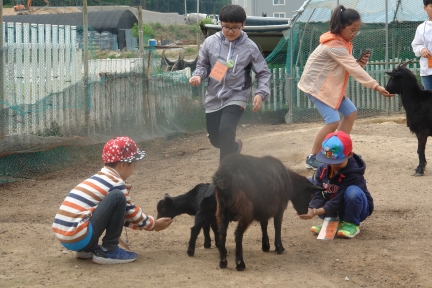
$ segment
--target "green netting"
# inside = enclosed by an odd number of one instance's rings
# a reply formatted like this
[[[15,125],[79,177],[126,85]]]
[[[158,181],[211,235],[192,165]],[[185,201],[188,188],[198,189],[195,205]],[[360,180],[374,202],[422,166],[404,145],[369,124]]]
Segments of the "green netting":
[[[106,14],[97,12],[98,17],[112,17],[106,26],[98,23],[88,27],[88,37],[85,42],[84,29],[81,20],[82,2],[50,1],[52,7],[42,7],[43,3],[34,4],[47,13],[72,13],[74,17],[36,17],[38,23],[6,22],[2,25],[3,39],[0,56],[0,92],[0,183],[22,178],[28,178],[62,168],[98,154],[103,143],[115,136],[126,135],[142,143],[158,137],[205,130],[205,116],[203,104],[206,83],[198,87],[191,87],[188,82],[191,73],[195,68],[196,59],[186,59],[183,53],[187,48],[177,48],[178,57],[170,58],[151,45],[154,35],[144,35],[144,48],[139,50],[138,40],[133,37],[133,27],[137,18],[136,7],[114,6],[89,7],[89,11],[112,11]],[[305,95],[296,88],[308,56],[318,44],[319,36],[328,30],[331,11],[338,3],[360,10],[364,21],[361,34],[354,41],[354,56],[358,55],[364,48],[374,48],[368,72],[382,84],[386,84],[385,72],[401,59],[414,58],[410,45],[417,25],[426,17],[421,5],[406,0],[374,1],[367,0],[349,1],[310,0],[306,2],[291,21],[291,27],[266,59],[272,73],[270,84],[271,96],[258,113],[252,113],[250,107],[245,112],[241,123],[272,123],[320,121],[321,117]],[[388,100],[350,80],[347,93],[359,109],[359,117],[400,112],[402,108],[398,96]],[[169,22],[176,19],[171,13],[169,17],[159,17]],[[411,66],[414,72],[418,72],[418,63]],[[57,19],[55,23],[49,23],[48,18]],[[157,38],[156,46],[164,39]],[[62,25],[62,18],[70,21]],[[198,43],[204,41],[202,37],[198,37]],[[173,26],[169,26],[171,30],[178,29]]]
[[[424,11],[422,1],[396,0],[377,1],[369,0],[307,0],[291,20],[291,27],[280,41],[278,45],[266,59],[270,66],[278,66],[284,63],[287,77],[285,100],[290,108],[286,120],[288,122],[320,121],[321,117],[317,112],[313,105],[303,92],[296,88],[308,57],[319,43],[319,36],[329,30],[329,22],[332,11],[338,4],[343,5],[348,8],[354,8],[361,14],[363,23],[361,29],[361,33],[355,38],[354,43],[353,55],[358,56],[365,48],[373,48],[372,56],[366,69],[372,77],[376,79],[384,87],[387,81],[385,71],[391,70],[400,60],[415,59],[414,63],[409,68],[419,76],[419,65],[412,50],[411,45],[417,26],[426,19],[427,15]],[[355,104],[359,111],[358,117],[363,117],[403,111],[399,96],[385,100],[379,93],[369,90],[350,78],[348,86],[347,94]]]

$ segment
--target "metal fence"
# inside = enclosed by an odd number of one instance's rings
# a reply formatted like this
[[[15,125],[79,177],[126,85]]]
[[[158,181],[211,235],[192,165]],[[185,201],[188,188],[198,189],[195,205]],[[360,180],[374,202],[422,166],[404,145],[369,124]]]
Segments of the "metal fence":
[[[361,32],[353,41],[353,55],[357,57],[365,48],[373,48],[372,58],[366,69],[371,76],[378,81],[381,86],[385,86],[388,79],[385,72],[391,70],[398,59],[416,59],[411,47],[417,26],[427,18],[422,1],[398,0],[385,0],[381,1],[365,0],[306,0],[303,5],[291,20],[289,29],[278,45],[266,59],[271,68],[284,68],[286,73],[285,80],[285,103],[289,107],[286,119],[287,123],[321,120],[320,116],[303,92],[296,88],[307,60],[312,51],[319,45],[319,37],[330,29],[329,22],[333,9],[339,5],[355,9],[360,13],[362,19]],[[359,110],[358,117],[372,116],[385,113],[400,112],[402,108],[399,102],[399,96],[391,98],[384,98],[378,92],[367,89],[350,78],[347,94],[354,102]],[[419,73],[418,63],[409,67],[418,77]]]

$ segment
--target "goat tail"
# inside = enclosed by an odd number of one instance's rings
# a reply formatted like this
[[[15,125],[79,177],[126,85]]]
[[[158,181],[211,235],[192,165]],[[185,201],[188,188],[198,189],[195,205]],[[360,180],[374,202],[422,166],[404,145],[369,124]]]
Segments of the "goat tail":
[[[219,173],[216,173],[213,177],[213,185],[221,189],[226,189],[230,187],[231,185],[231,178],[226,175],[223,175]]]

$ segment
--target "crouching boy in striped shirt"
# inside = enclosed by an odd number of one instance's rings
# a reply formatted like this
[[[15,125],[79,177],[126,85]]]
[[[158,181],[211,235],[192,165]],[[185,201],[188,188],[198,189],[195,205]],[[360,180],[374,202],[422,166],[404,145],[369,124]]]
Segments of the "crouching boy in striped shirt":
[[[119,248],[118,243],[124,226],[134,229],[152,231],[159,231],[168,227],[172,222],[171,218],[162,218],[155,220],[152,216],[144,214],[139,206],[135,205],[131,200],[129,196],[131,185],[124,182],[133,174],[137,161],[142,159],[146,156],[145,151],[140,151],[135,142],[130,137],[116,137],[105,144],[102,155],[105,166],[96,174],[81,183],[69,192],[60,207],[55,217],[52,227],[56,236],[64,247],[77,253],[77,258],[92,259],[93,263],[106,264],[127,263],[136,260],[138,254]],[[99,239],[105,230],[101,245],[98,245]]]

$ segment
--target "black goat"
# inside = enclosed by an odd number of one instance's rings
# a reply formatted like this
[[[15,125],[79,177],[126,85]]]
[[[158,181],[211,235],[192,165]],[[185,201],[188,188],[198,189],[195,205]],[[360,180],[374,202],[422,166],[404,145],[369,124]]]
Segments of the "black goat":
[[[219,238],[220,268],[227,268],[226,232],[229,221],[239,221],[235,232],[236,252],[236,269],[240,271],[245,269],[243,258],[242,241],[244,233],[250,224],[255,220],[260,222],[262,233],[262,249],[265,253],[270,250],[269,238],[267,233],[268,219],[274,217],[275,237],[274,243],[276,252],[280,254],[285,250],[281,241],[281,227],[283,215],[289,200],[293,203],[295,210],[300,214],[307,214],[308,206],[312,196],[316,191],[326,189],[314,185],[305,177],[286,168],[280,160],[270,156],[259,158],[251,156],[238,154],[231,154],[223,159],[213,178],[213,183],[215,187],[217,206],[216,216],[219,230]]]
[[[386,90],[393,94],[400,94],[403,106],[405,110],[406,114],[407,125],[411,132],[415,134],[418,140],[418,146],[417,151],[419,159],[419,164],[415,170],[414,176],[420,176],[424,175],[424,171],[427,163],[425,155],[425,149],[428,136],[432,136],[432,91],[423,89],[421,88],[415,75],[406,67],[411,61],[409,61],[401,65],[400,63],[392,72],[387,72],[390,78],[386,86]]]
[[[164,199],[160,200],[157,205],[157,218],[166,217],[173,218],[178,215],[183,214],[195,215],[195,221],[194,225],[191,229],[191,234],[187,252],[189,256],[194,256],[196,240],[202,227],[205,240],[204,245],[205,248],[211,248],[210,227],[214,231],[216,248],[218,245],[218,234],[215,214],[216,210],[216,202],[213,185],[201,183],[197,185],[190,191],[182,195],[176,197],[172,197],[167,194],[164,195]]]

